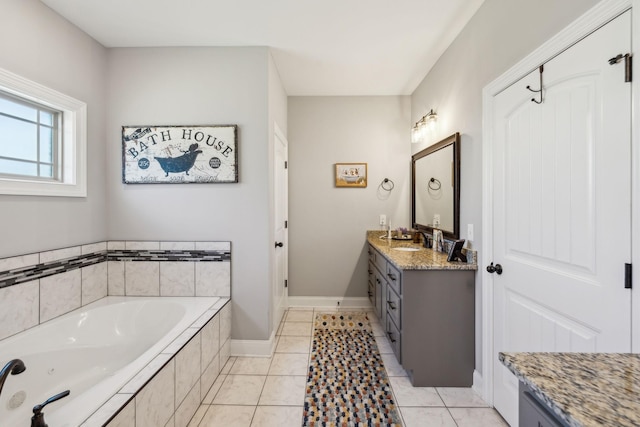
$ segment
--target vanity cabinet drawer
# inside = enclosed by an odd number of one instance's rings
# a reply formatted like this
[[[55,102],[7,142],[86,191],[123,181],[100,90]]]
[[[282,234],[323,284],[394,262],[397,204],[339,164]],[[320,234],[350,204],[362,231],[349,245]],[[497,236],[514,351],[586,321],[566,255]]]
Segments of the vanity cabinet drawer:
[[[387,313],[387,317],[391,317],[394,321],[395,325],[402,326],[400,321],[401,317],[401,299],[396,293],[390,285],[387,289],[386,307]]]
[[[394,267],[391,263],[387,262],[385,271],[386,271],[386,275],[387,281],[390,287],[395,291],[397,295],[401,295],[401,274],[399,270]]]
[[[376,256],[376,251],[370,244],[368,247],[368,258],[371,263],[375,263]]]
[[[374,249],[375,253],[375,265],[381,273],[386,274],[387,268],[387,263],[388,265],[386,258],[380,254]]]
[[[401,336],[400,332],[398,328],[394,323],[391,316],[387,316],[386,325],[386,333],[394,353],[398,361],[401,362]]]

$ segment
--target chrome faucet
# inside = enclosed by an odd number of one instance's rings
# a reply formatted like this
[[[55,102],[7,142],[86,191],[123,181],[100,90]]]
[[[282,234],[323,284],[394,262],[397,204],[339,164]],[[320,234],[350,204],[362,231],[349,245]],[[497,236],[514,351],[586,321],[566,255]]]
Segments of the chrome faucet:
[[[26,370],[24,363],[19,359],[13,359],[4,366],[0,372],[0,393],[9,374],[14,375],[20,374]]]

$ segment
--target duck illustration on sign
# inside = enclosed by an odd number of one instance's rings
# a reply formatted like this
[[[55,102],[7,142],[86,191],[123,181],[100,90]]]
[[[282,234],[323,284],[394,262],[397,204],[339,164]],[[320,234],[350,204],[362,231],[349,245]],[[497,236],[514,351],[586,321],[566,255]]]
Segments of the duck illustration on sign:
[[[237,165],[237,125],[214,125],[212,126],[122,126],[123,184],[147,183],[231,183],[238,182]]]
[[[164,158],[160,157],[154,157],[159,162],[161,167],[165,173],[165,177],[169,177],[169,173],[177,173],[184,172],[189,176],[188,172],[194,165],[197,155],[202,153],[202,150],[198,150],[198,144],[196,143],[190,145],[188,151],[181,151],[185,154],[181,156],[172,158],[168,157]]]

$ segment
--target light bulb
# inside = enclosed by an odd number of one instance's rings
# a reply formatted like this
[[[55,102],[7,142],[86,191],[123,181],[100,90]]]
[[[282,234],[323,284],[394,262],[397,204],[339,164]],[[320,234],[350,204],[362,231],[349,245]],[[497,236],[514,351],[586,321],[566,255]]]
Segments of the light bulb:
[[[413,126],[411,132],[411,142],[414,143],[419,143],[421,140],[420,128],[419,128],[418,124],[417,124]]]

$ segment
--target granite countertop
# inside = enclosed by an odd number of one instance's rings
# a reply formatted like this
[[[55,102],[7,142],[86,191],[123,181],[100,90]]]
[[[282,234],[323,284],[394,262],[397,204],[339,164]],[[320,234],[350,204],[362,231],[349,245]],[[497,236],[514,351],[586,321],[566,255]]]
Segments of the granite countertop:
[[[500,353],[499,360],[522,381],[533,389],[537,397],[547,404],[558,417],[572,426],[613,426],[620,427],[640,425],[640,354],[594,353]]]
[[[383,231],[378,230],[376,231],[367,231],[367,241],[370,244],[387,258],[393,265],[402,270],[477,270],[477,265],[474,251],[469,251],[467,255],[470,262],[451,262],[447,261],[447,253],[436,252],[410,240],[391,240],[380,237],[387,234]],[[417,248],[419,251],[401,251],[392,249],[397,247]]]

